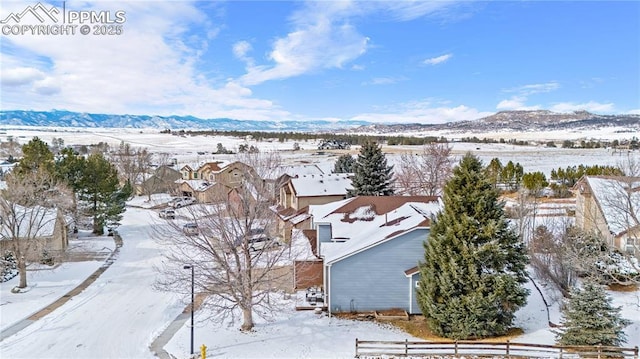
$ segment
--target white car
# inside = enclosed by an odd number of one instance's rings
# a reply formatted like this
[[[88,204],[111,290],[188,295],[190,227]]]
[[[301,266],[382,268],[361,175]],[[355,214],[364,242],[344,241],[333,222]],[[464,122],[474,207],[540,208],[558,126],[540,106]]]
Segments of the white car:
[[[196,203],[196,199],[192,197],[180,197],[182,198],[177,198],[173,200],[168,205],[174,208],[179,208],[192,204]]]
[[[279,240],[268,237],[264,235],[256,238],[250,239],[249,249],[252,251],[262,251],[275,248],[280,246],[281,244]]]
[[[170,208],[166,208],[168,209],[164,209],[159,212],[159,216],[160,218],[171,219],[175,219],[175,210]]]
[[[196,223],[186,223],[183,227],[183,233],[190,236],[199,234],[199,229]]]

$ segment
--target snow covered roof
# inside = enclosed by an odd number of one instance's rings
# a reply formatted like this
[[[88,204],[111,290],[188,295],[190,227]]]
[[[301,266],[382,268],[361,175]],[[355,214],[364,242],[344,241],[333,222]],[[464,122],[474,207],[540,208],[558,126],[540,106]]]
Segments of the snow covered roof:
[[[430,218],[441,209],[442,203],[437,197],[417,196],[361,196],[321,206],[310,206],[310,211],[313,215],[314,222],[330,223],[334,241],[321,243],[320,255],[324,257],[326,263],[334,262],[412,230],[418,227],[429,227]],[[322,207],[327,207],[328,211]]]
[[[335,174],[315,175],[303,175],[291,179],[292,186],[295,192],[298,197],[324,196],[339,195],[345,195],[348,189],[352,188],[349,174]]]
[[[7,219],[3,213],[0,214],[3,218],[0,231],[0,239],[9,239],[17,233],[13,233],[17,229],[19,238],[25,238],[46,237],[53,236],[58,215],[58,209],[52,208],[47,208],[39,206],[31,207],[26,207],[15,204],[10,205],[15,213],[15,218]],[[12,230],[9,226],[14,227]]]
[[[600,208],[610,231],[616,236],[624,233],[639,225],[632,219],[640,217],[640,178],[599,176],[584,176],[591,190],[593,196]]]
[[[202,163],[197,167],[193,167],[198,169],[197,170],[197,171],[201,171],[208,168],[211,172],[215,173],[219,173],[232,163],[231,162],[224,160],[220,160],[218,161],[212,161],[204,163]]]
[[[215,184],[215,182],[213,182],[205,180],[189,180],[179,179],[174,182],[174,183],[179,184],[185,183],[190,186],[193,190],[198,191],[205,191],[209,188]]]

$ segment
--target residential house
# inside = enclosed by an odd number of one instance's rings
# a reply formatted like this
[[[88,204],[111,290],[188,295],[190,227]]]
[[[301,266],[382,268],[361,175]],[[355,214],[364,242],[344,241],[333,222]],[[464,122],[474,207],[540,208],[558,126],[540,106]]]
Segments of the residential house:
[[[576,226],[582,230],[595,232],[605,238],[610,245],[622,251],[640,254],[640,178],[636,177],[604,176],[584,176],[575,184],[576,196]]]
[[[208,203],[226,201],[231,190],[239,187],[245,179],[250,177],[255,179],[257,175],[252,167],[240,162],[215,161],[206,163],[196,166],[184,165],[181,170],[182,178],[175,181],[178,185],[178,195],[196,198],[199,203]],[[196,170],[192,170],[195,166]]]
[[[18,239],[21,253],[31,261],[41,260],[45,250],[52,258],[66,250],[68,246],[68,228],[61,210],[54,208],[47,208],[39,206],[31,207],[26,207],[5,202],[0,208],[0,250],[2,254],[7,250],[13,251],[16,245],[14,241]]]
[[[424,257],[424,243],[428,238],[431,219],[440,209],[442,204],[438,197],[416,196],[361,196],[323,205],[311,205],[309,209],[313,222],[314,235],[308,237],[310,246],[315,246],[316,262],[321,262],[322,274],[315,273],[307,266],[307,272],[300,271],[296,262],[294,280],[299,289],[310,278],[322,277],[325,304],[330,313],[357,312],[401,308],[411,314],[420,313],[416,298],[416,285],[420,278],[417,266]],[[303,259],[307,265],[310,259]]]
[[[348,190],[351,188],[351,174],[331,174],[317,175],[313,174],[311,175],[301,175],[291,178],[280,187],[279,203],[272,208],[279,218],[278,229],[282,237],[288,241],[291,237],[291,233],[292,229],[310,229],[310,216],[307,209],[311,205],[320,205],[342,200],[346,198]]]
[[[155,169],[155,170],[151,176],[143,180],[135,185],[136,195],[140,195],[160,193],[171,193],[175,191],[175,181],[182,178],[182,173],[166,165],[162,165]]]
[[[314,164],[299,164],[295,165],[281,165],[274,169],[261,169],[259,170],[264,180],[268,190],[273,194],[271,196],[274,201],[279,202],[280,188],[288,182],[292,178],[303,176],[317,176],[324,175],[324,171],[318,166]]]

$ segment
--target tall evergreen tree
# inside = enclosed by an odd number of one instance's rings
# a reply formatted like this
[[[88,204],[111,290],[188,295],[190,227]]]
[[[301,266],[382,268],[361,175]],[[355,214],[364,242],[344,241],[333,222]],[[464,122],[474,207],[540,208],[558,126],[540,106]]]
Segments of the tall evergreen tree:
[[[55,174],[58,179],[67,183],[75,192],[79,191],[81,185],[81,181],[86,164],[85,157],[78,155],[72,148],[68,147],[61,150],[59,158],[55,163]]]
[[[582,290],[578,288],[573,290],[561,323],[562,329],[556,332],[556,339],[559,345],[589,345],[620,346],[627,340],[623,328],[632,323],[620,317],[620,308],[614,308],[611,303],[611,298],[607,296],[603,287],[587,281]]]
[[[344,154],[344,155],[339,156],[334,165],[333,173],[352,173],[355,165],[356,161],[352,156],[348,154]]]
[[[393,195],[394,191],[392,186],[393,166],[388,166],[386,158],[381,149],[376,143],[367,141],[362,146],[356,162],[353,167],[354,173],[352,184],[353,189],[349,190],[348,196],[386,196]]]
[[[445,186],[443,199],[444,207],[432,223],[430,235],[425,244],[425,261],[419,265],[421,276],[418,292],[418,303],[431,329],[439,335],[456,339],[488,337],[506,333],[512,323],[516,311],[526,303],[528,290],[522,286],[526,281],[526,269],[527,259],[525,246],[515,233],[510,229],[504,215],[503,204],[498,202],[498,194],[486,176],[481,161],[471,154],[466,154],[453,172],[453,177]]]
[[[120,220],[125,209],[125,201],[131,195],[132,189],[128,183],[121,187],[118,180],[118,176],[116,168],[100,153],[96,153],[91,155],[87,158],[79,184],[80,190],[78,194],[81,201],[84,203],[87,214],[93,217],[93,233],[99,235],[104,234],[104,225],[110,222],[116,223]]]
[[[54,167],[54,157],[47,144],[37,137],[35,137],[22,147],[23,156],[16,168],[15,171],[18,175],[24,175],[28,173],[46,173],[52,176]]]

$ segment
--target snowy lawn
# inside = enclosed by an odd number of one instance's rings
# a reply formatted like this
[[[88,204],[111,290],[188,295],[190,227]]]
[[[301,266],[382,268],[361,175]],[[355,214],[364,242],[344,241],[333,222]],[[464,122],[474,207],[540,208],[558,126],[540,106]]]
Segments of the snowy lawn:
[[[202,343],[207,346],[207,357],[216,358],[353,358],[355,351],[355,339],[378,340],[404,340],[405,338],[419,340],[394,327],[373,322],[348,320],[316,314],[312,311],[293,311],[293,301],[290,309],[281,313],[272,321],[266,321],[255,317],[256,325],[254,332],[246,333],[239,332],[239,323],[226,323],[222,325],[208,321],[201,321],[197,314],[194,332],[194,341],[195,351],[199,354]],[[165,347],[165,350],[177,358],[185,358],[189,356],[190,344],[190,321],[187,322]]]
[[[19,284],[19,275],[8,281],[0,284],[0,330],[3,330],[42,309],[56,300],[81,283],[105,262],[100,260],[90,260],[79,262],[65,262],[53,267],[41,265],[31,265],[28,270],[27,279],[28,288],[22,293],[14,294],[10,290]],[[68,252],[73,253],[112,251],[115,247],[112,237],[89,237],[81,232],[78,240],[70,240]]]
[[[266,321],[255,317],[256,325],[252,333],[243,333],[238,330],[240,323],[213,323],[204,319],[204,313],[197,313],[194,331],[194,345],[196,353],[200,352],[200,345],[207,345],[207,357],[224,358],[352,358],[355,353],[355,339],[368,340],[424,340],[412,336],[394,327],[373,322],[345,320],[316,314],[311,311],[293,311],[294,302],[289,310],[278,314],[274,320]],[[524,334],[509,340],[520,343],[555,344],[555,336],[548,324],[549,320],[556,324],[560,322],[560,304],[544,287],[541,288],[549,305],[549,319],[542,297],[530,281],[525,285],[531,292],[526,306],[516,313],[515,326],[523,329]],[[634,322],[626,329],[628,340],[625,346],[630,347],[640,344],[640,292],[622,293],[610,292],[615,306],[625,305],[621,314]],[[190,347],[190,322],[188,320],[165,347],[166,351],[178,358],[188,358]]]

